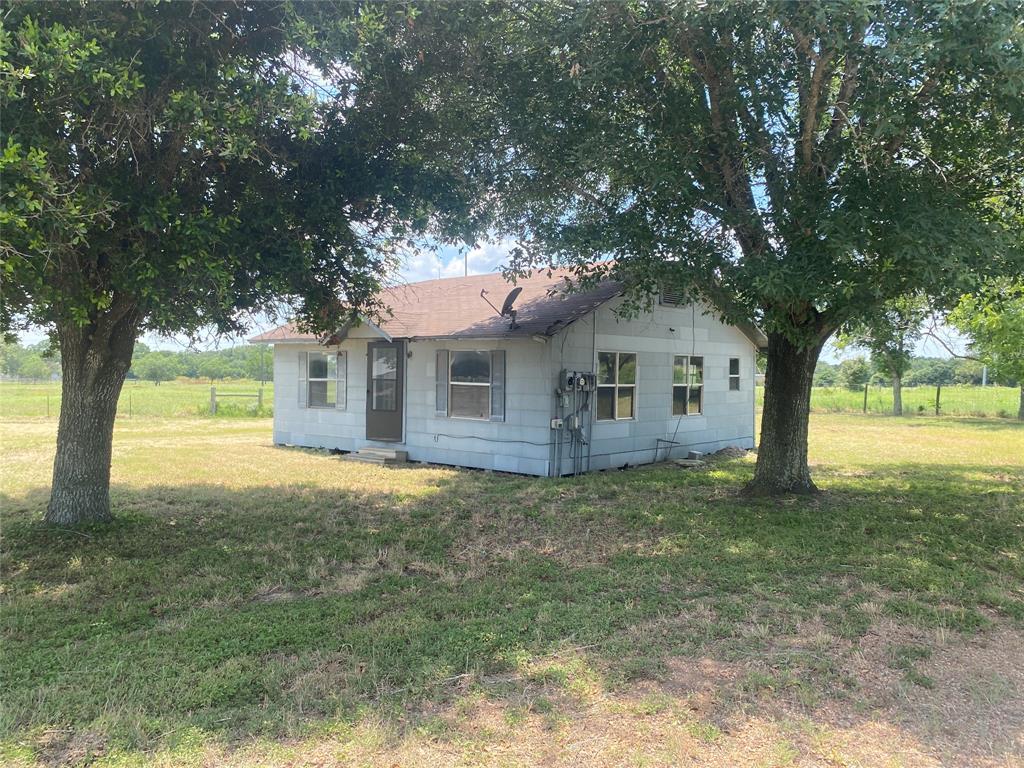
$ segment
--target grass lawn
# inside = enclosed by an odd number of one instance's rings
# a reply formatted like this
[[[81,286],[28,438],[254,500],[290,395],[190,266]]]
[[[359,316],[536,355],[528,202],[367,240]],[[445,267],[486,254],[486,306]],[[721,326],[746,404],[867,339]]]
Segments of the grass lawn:
[[[2,652],[0,671],[0,763],[7,765],[510,765],[1019,765],[1024,758],[1024,426],[1007,420],[904,419],[823,413],[812,418],[811,457],[822,495],[811,499],[747,500],[736,494],[753,469],[751,457],[724,459],[698,471],[667,465],[555,481],[431,467],[385,468],[345,463],[330,454],[271,446],[269,420],[119,419],[113,469],[115,525],[79,532],[47,529],[38,522],[46,500],[55,429],[53,420],[0,421],[0,502],[3,511]]]

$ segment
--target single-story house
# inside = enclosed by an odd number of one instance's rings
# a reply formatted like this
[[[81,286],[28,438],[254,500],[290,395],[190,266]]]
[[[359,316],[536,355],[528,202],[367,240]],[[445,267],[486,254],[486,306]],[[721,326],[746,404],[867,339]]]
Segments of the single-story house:
[[[391,312],[378,324],[366,321],[340,331],[326,345],[286,324],[250,340],[274,345],[274,440],[277,444],[338,449],[345,452],[396,450],[415,461],[550,476],[639,464],[731,447],[753,448],[755,432],[755,357],[767,340],[757,328],[727,325],[708,307],[680,303],[662,294],[647,313],[627,319],[615,313],[622,301],[621,287],[610,280],[586,291],[569,291],[566,272],[539,270],[511,285],[499,274],[431,280],[387,289],[381,299]]]

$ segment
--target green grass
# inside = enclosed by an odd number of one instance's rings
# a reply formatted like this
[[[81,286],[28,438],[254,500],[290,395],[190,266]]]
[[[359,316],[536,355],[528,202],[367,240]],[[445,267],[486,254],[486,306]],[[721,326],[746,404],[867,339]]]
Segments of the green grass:
[[[949,386],[941,388],[939,395],[940,416],[1017,418],[1020,390],[1014,387]],[[840,387],[815,387],[812,391],[811,412],[828,413],[862,413],[864,408],[864,390],[853,391]],[[904,416],[935,416],[936,387],[932,386],[904,387],[902,393]],[[893,396],[891,387],[885,386],[869,386],[867,407],[868,413],[887,415],[892,413]],[[764,388],[758,386],[757,395],[759,405],[763,402]]]
[[[451,721],[432,712],[470,713],[482,700],[508,703],[507,728],[533,717],[557,732],[574,706],[666,676],[676,660],[706,658],[755,666],[739,680],[736,696],[757,697],[790,691],[807,702],[848,697],[857,685],[841,673],[844,649],[881,620],[938,632],[978,632],[995,623],[1024,626],[1024,427],[1012,422],[815,415],[812,422],[811,457],[823,496],[751,501],[736,494],[753,469],[750,459],[726,460],[698,472],[668,465],[554,481],[431,467],[382,468],[344,463],[327,453],[272,447],[269,420],[118,420],[111,491],[118,521],[107,527],[68,532],[42,526],[54,434],[53,421],[0,421],[0,501],[3,511],[3,658],[0,673],[0,762],[97,760],[103,764],[203,764],[248,744],[255,764],[286,762],[297,744],[349,744],[366,722],[416,726],[410,736],[423,745],[450,738]],[[932,680],[919,669],[928,652],[918,643],[892,646],[888,663],[923,692]],[[705,742],[721,739],[720,726],[674,710],[683,737]]]
[[[138,380],[130,380],[125,383],[118,404],[118,418],[155,417],[163,418],[184,417],[208,417],[210,403],[210,383],[206,381],[180,380],[157,384]],[[59,418],[61,395],[61,382],[34,384],[3,382],[0,386],[0,418]],[[218,402],[218,417],[235,417],[272,416],[273,382],[267,382],[263,387],[263,408],[257,411],[257,398],[224,398]],[[259,381],[232,380],[215,382],[217,393],[255,395],[260,387]]]

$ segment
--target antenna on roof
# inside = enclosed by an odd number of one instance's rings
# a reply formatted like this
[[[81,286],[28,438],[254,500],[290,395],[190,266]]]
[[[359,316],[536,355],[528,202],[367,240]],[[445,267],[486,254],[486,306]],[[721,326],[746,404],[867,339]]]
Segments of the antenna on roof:
[[[516,322],[516,311],[513,307],[515,301],[523,290],[522,285],[512,289],[506,297],[500,311],[486,296],[487,292],[485,288],[481,290],[480,295],[495,311],[500,317],[511,317],[511,329],[514,330],[519,327]]]

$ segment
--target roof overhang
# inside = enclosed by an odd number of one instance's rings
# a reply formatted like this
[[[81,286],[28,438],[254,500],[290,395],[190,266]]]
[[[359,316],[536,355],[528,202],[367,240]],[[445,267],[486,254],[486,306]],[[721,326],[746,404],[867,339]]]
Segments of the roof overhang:
[[[249,344],[265,344],[269,345],[282,344],[320,344],[331,346],[339,344],[348,338],[351,330],[356,327],[364,326],[368,328],[381,338],[387,341],[392,341],[393,337],[376,324],[363,315],[358,315],[358,322],[346,322],[334,333],[323,340],[313,336],[294,336],[290,338],[267,338],[273,331],[258,335],[248,339]]]

